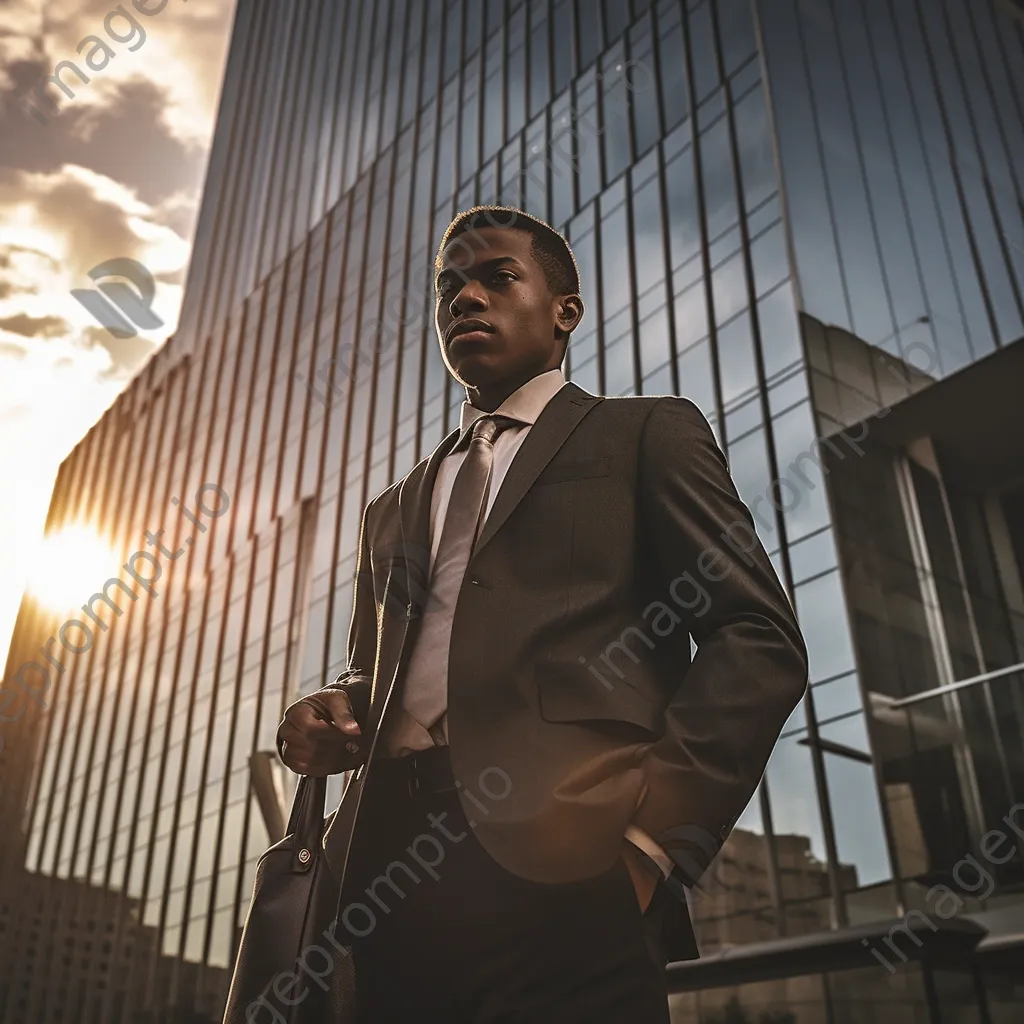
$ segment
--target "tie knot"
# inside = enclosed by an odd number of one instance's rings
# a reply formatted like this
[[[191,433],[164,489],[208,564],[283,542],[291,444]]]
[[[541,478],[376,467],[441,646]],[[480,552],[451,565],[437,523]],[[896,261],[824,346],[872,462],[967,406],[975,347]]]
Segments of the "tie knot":
[[[471,441],[481,438],[492,444],[497,436],[504,430],[519,422],[509,417],[488,415],[478,418],[473,425],[471,435]]]

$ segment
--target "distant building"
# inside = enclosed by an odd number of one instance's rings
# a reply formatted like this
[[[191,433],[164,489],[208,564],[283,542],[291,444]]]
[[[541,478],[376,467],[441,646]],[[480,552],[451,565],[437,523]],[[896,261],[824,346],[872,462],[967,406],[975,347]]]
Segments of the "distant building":
[[[33,1024],[40,1019],[31,1008],[33,994],[43,987],[48,991],[47,1012],[53,1019],[67,1019],[80,1024],[101,1024],[108,1019],[122,1019],[132,970],[139,963],[151,963],[153,974],[148,981],[167,1003],[164,1019],[169,1024],[189,1024],[215,1016],[229,978],[226,971],[194,963],[184,965],[158,952],[158,932],[139,923],[137,904],[124,904],[115,893],[72,881],[25,873],[14,881],[0,906],[0,962],[4,965],[0,983],[0,1019],[7,1024]],[[197,1015],[191,993],[204,990],[207,1015]],[[173,995],[175,980],[189,995],[186,1006],[175,1006]]]

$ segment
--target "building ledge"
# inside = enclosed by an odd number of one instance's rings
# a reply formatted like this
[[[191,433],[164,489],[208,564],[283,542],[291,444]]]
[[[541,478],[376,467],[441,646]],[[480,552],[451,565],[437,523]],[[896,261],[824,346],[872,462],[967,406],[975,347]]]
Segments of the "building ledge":
[[[873,949],[896,969],[910,961],[963,964],[988,933],[982,925],[964,918],[936,919],[913,913],[906,917],[734,947],[695,960],[670,964],[667,973],[670,993],[737,985],[803,975],[886,965],[873,954]]]

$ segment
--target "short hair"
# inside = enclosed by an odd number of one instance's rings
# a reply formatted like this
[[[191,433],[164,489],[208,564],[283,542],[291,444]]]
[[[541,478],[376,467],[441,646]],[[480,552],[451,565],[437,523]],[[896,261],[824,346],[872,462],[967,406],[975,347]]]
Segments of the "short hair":
[[[458,214],[444,231],[435,260],[435,277],[441,270],[446,249],[457,236],[487,227],[525,232],[531,235],[532,239],[530,254],[540,267],[550,291],[555,295],[579,293],[580,287],[579,271],[574,255],[566,239],[546,222],[515,207],[491,204],[475,206]]]

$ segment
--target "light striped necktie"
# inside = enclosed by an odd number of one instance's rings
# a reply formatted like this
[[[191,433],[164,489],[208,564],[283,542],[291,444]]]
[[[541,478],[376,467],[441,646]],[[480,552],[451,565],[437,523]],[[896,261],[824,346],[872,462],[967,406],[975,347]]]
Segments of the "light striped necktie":
[[[403,706],[407,713],[429,731],[446,711],[450,638],[456,603],[481,524],[488,497],[493,466],[494,439],[505,429],[520,422],[509,417],[488,415],[478,418],[473,425],[467,454],[455,478],[445,518],[438,550],[431,571],[429,590],[419,631],[407,667],[406,676],[416,684],[404,694]]]

